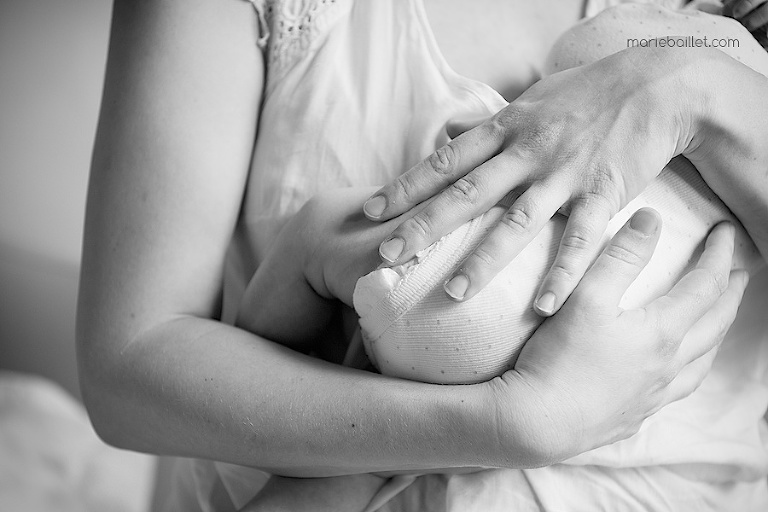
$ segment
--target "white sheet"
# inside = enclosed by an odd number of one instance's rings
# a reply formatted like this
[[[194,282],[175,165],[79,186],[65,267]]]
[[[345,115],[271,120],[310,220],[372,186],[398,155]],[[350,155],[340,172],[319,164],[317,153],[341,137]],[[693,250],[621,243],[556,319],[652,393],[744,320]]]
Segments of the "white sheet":
[[[4,371],[0,371],[0,510],[26,512],[82,512],[86,511],[143,512],[149,510],[155,469],[156,457],[115,449],[105,444],[95,434],[83,406],[55,384],[40,377]]]

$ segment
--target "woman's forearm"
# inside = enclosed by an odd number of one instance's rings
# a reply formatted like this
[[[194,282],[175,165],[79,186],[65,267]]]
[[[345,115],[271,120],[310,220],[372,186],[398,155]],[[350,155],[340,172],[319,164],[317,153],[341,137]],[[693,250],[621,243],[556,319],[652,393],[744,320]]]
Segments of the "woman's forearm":
[[[498,464],[502,457],[497,447],[494,430],[497,426],[482,386],[437,386],[388,378],[372,373],[353,370],[310,358],[219,322],[191,317],[180,317],[157,326],[125,348],[117,361],[102,361],[101,370],[90,369],[87,400],[97,432],[112,445],[147,452],[212,459],[267,469],[281,474],[295,476],[325,476],[359,472]],[[521,446],[520,454],[504,453],[503,460],[518,460],[521,466],[538,464]]]
[[[694,163],[704,179],[740,220],[764,257],[768,258],[768,78],[717,50],[703,50],[698,53],[699,69],[692,69],[700,87],[693,89],[704,99],[695,105],[693,138],[689,147],[683,154]],[[768,55],[763,51],[759,58],[766,60],[764,68],[768,70]]]

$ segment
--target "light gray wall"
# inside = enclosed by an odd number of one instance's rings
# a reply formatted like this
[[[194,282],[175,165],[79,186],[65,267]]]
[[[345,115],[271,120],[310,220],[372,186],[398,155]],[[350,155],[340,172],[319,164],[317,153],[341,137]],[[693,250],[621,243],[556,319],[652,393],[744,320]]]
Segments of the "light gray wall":
[[[38,373],[54,379],[77,394],[74,352],[74,320],[81,238],[88,170],[101,92],[112,2],[105,0],[0,0],[0,368]]]

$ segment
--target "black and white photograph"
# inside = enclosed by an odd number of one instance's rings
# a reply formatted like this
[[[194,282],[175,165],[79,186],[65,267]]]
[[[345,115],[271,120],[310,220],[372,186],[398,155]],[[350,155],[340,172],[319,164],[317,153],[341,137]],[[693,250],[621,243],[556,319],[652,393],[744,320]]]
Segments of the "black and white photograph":
[[[768,0],[0,0],[0,512],[768,512]]]

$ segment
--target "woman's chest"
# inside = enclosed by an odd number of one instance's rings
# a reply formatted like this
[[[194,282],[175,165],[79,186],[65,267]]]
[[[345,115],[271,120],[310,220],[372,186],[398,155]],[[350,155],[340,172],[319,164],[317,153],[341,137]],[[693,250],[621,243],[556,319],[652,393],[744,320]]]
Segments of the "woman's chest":
[[[557,38],[581,18],[584,8],[584,0],[423,0],[427,16],[439,48],[449,65],[459,74],[486,83],[496,89],[508,100],[514,99],[540,77],[540,72],[550,48]]]
[[[446,142],[445,121],[464,116],[490,115],[504,106],[504,101],[484,82],[512,99],[539,78],[539,71],[554,40],[579,18],[582,0],[475,0],[471,2],[454,0],[349,0],[349,11],[316,35],[299,56],[280,68],[287,71],[273,76],[269,94],[262,107],[260,128],[245,200],[245,213],[248,218],[290,214],[316,193],[331,188],[386,183]]]

